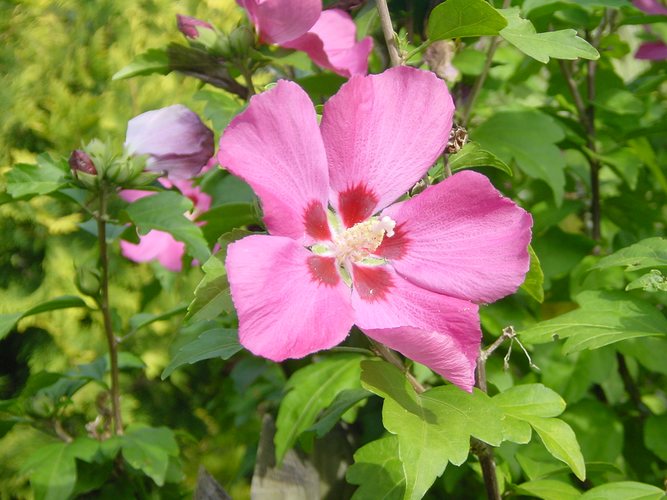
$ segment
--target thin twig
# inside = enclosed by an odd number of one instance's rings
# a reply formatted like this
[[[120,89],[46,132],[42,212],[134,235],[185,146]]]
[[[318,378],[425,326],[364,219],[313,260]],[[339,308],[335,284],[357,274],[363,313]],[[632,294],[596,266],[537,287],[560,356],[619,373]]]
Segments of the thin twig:
[[[376,5],[380,20],[390,59],[391,65],[393,67],[400,66],[402,62],[398,47],[396,41],[395,34],[391,20],[386,0],[376,0]]]
[[[401,370],[406,376],[406,377],[414,389],[419,394],[425,392],[425,388],[406,368],[402,360],[397,354],[382,343],[371,340],[371,343],[375,352],[384,359]]]
[[[113,332],[109,296],[109,270],[108,251],[106,237],[106,223],[107,191],[103,186],[100,190],[100,204],[99,213],[97,218],[98,238],[98,242],[100,255],[101,277],[101,292],[99,304],[103,317],[104,329],[109,351],[110,360],[111,382],[111,390],[112,419],[115,434],[123,434],[123,426],[120,408],[119,371],[118,362],[118,344]]]

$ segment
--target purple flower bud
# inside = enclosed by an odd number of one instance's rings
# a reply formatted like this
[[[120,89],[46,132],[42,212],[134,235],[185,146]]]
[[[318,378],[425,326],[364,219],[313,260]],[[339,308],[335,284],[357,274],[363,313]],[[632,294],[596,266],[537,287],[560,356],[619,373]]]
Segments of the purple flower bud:
[[[128,124],[125,145],[131,154],[144,155],[150,155],[146,165],[146,170],[154,172],[163,172],[171,179],[186,179],[196,176],[203,167],[214,154],[214,136],[212,131],[202,123],[197,114],[181,104],[167,107],[146,112],[130,120]]]
[[[213,29],[213,26],[207,22],[193,17],[177,14],[177,27],[187,38],[194,39],[198,38],[199,34],[197,30],[197,26],[212,29]]]
[[[97,171],[94,164],[92,160],[87,153],[82,150],[74,150],[71,154],[69,158],[68,162],[73,173],[76,177],[78,172],[83,172],[87,174],[93,175],[97,175]]]

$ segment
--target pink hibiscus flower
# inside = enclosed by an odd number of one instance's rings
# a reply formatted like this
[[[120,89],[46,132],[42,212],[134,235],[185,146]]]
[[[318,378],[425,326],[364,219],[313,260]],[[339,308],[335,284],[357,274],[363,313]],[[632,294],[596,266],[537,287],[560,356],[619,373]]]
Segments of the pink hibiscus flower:
[[[152,230],[140,237],[138,245],[121,239],[120,245],[122,255],[135,262],[147,262],[156,260],[167,269],[178,273],[182,268],[182,261],[185,250],[185,246],[183,242],[176,240],[169,233],[157,230]],[[190,180],[178,180],[170,181],[164,178],[159,180],[166,188],[177,187],[181,193],[191,199],[194,205],[193,213],[185,215],[195,219],[199,214],[208,210],[211,204],[211,197],[192,184]],[[154,191],[132,190],[120,191],[120,195],[125,201],[132,202],[144,197],[154,195]]]
[[[656,41],[652,42],[646,42],[640,45],[635,55],[635,59],[650,60],[662,60],[667,59],[667,44],[661,41]],[[648,14],[653,15],[667,15],[667,8],[664,4],[657,0],[633,0],[634,6]],[[650,32],[650,29],[646,26],[646,30]]]
[[[444,83],[430,72],[400,66],[378,75],[352,77],[325,105],[320,126],[311,101],[297,84],[280,80],[273,89],[253,97],[247,109],[233,120],[220,139],[219,162],[251,185],[262,202],[268,235],[253,235],[229,245],[226,263],[232,297],[238,313],[240,342],[253,353],[277,361],[304,356],[342,343],[354,323],[368,336],[429,367],[466,391],[472,388],[481,339],[477,303],[494,301],[515,291],[522,282],[529,267],[527,248],[531,235],[531,216],[499,193],[483,175],[468,171],[459,173],[405,201],[394,202],[427,172],[446,146],[455,107]]]
[[[368,69],[368,57],[372,49],[372,37],[366,37],[361,42],[356,42],[356,27],[352,18],[348,13],[340,9],[322,10],[322,0],[237,0],[240,6],[245,9],[256,28],[262,41],[302,51],[308,54],[316,64],[346,77],[356,74],[366,74]]]

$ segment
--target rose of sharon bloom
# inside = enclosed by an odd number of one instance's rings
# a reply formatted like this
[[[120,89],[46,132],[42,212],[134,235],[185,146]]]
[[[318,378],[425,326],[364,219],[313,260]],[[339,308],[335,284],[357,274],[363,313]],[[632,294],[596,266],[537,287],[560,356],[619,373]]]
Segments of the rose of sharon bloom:
[[[635,59],[650,60],[662,60],[667,59],[667,44],[661,41],[657,41],[642,43],[635,54]],[[667,6],[657,0],[633,0],[633,4],[639,9],[651,15],[667,15]]]
[[[135,262],[146,262],[156,260],[163,266],[171,271],[178,272],[182,270],[182,259],[185,252],[185,246],[183,242],[175,240],[171,234],[157,230],[151,230],[147,234],[140,236],[140,242],[136,244],[127,241],[121,240],[120,244],[122,254],[127,258]],[[159,180],[167,188],[176,187],[194,203],[193,213],[185,215],[193,218],[209,209],[211,204],[211,197],[187,180],[171,181],[164,179]],[[132,190],[120,191],[120,195],[125,201],[132,202],[144,197],[154,195],[154,191]]]
[[[173,105],[163,108],[143,113],[131,119],[128,123],[125,145],[131,154],[149,155],[146,169],[155,172],[164,172],[170,180],[183,180],[196,176],[214,153],[214,139],[213,132],[203,124],[198,115],[183,105]]]
[[[356,27],[349,13],[339,9],[322,10],[322,0],[237,0],[240,6],[246,10],[262,41],[305,52],[318,65],[346,77],[356,74],[366,74],[368,69],[368,57],[372,48],[372,37],[366,37],[361,42],[356,42]]]
[[[219,163],[250,184],[260,199],[269,235],[251,235],[228,246],[226,264],[232,297],[238,313],[240,342],[253,353],[277,361],[304,356],[342,343],[354,323],[368,336],[425,365],[465,390],[472,388],[481,335],[477,302],[492,302],[517,290],[530,266],[527,248],[531,235],[531,216],[497,191],[483,175],[472,172],[461,172],[403,202],[395,201],[426,173],[445,147],[452,124],[453,102],[443,82],[430,72],[400,66],[378,75],[352,77],[325,105],[320,126],[308,95],[294,83],[280,80],[273,89],[252,98],[248,108],[231,122],[220,140]]]

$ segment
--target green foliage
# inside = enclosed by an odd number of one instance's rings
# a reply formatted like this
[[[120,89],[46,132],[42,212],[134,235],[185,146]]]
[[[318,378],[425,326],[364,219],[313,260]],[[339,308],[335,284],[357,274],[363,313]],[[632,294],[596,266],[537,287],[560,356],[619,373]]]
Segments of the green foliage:
[[[466,168],[482,167],[487,166],[496,168],[506,173],[510,176],[514,175],[511,168],[503,161],[491,152],[483,150],[480,145],[474,142],[469,142],[458,152],[450,157],[449,162],[450,169],[454,172]]]
[[[429,19],[428,32],[430,40],[440,40],[461,37],[473,37],[485,35],[495,35],[508,24],[499,12],[483,0],[447,0],[433,10]]]
[[[0,339],[6,336],[20,319],[30,316],[50,311],[75,307],[87,307],[85,302],[81,298],[73,296],[63,296],[43,303],[33,307],[22,313],[4,314],[0,315]]]

